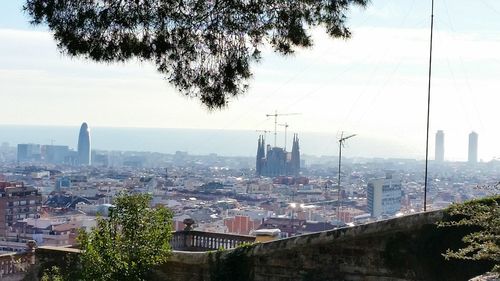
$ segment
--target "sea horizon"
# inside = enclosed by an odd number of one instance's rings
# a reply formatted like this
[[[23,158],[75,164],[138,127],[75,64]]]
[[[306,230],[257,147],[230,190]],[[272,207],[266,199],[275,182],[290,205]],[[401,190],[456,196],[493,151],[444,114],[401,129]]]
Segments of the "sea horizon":
[[[94,127],[90,124],[92,150],[156,152],[170,154],[180,151],[184,151],[194,155],[205,155],[213,153],[223,156],[234,156],[251,157],[255,156],[258,137],[263,133],[250,130],[206,129],[186,128],[154,128],[132,127]],[[32,143],[46,145],[66,145],[73,149],[77,147],[79,126],[29,125],[1,124],[0,129],[0,143],[6,142],[15,147],[18,143]],[[343,153],[344,157],[392,158],[423,159],[424,155],[420,156],[403,145],[382,140],[358,136],[349,143]],[[318,132],[297,132],[300,140],[301,154],[315,156],[338,156],[338,150],[337,135]],[[276,143],[280,147],[284,147],[285,143],[284,132],[278,131]],[[291,144],[294,131],[287,133],[287,150],[291,150]],[[266,144],[274,145],[274,138],[273,133],[267,133]]]

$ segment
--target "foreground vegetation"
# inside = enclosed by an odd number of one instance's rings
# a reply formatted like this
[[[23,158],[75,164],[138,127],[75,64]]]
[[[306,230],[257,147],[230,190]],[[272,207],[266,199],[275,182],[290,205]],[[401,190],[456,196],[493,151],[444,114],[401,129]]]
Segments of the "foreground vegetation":
[[[108,218],[98,217],[97,226],[88,233],[82,230],[78,239],[82,253],[78,255],[77,268],[78,274],[54,267],[45,271],[42,280],[100,280],[104,281],[119,280],[149,280],[151,269],[167,260],[171,251],[170,243],[172,230],[172,213],[164,207],[150,208],[151,195],[145,194],[135,194],[131,195],[121,194],[114,201],[115,207],[111,209]]]
[[[500,200],[500,195],[467,202],[460,204],[455,204],[448,208],[447,213],[451,216],[450,220],[439,223],[439,227],[459,227],[464,226],[471,227],[475,230],[464,236],[462,240],[465,246],[457,250],[448,249],[443,255],[447,260],[452,259],[458,259],[484,261],[490,261],[494,263],[493,271],[500,274],[500,208],[499,204]]]
[[[500,195],[488,198],[453,205],[445,211],[445,217],[437,226],[433,224],[415,225],[416,232],[412,234],[397,231],[385,237],[387,240],[383,264],[394,271],[395,276],[406,276],[409,265],[424,280],[464,280],[490,270],[500,273],[500,230],[500,216],[499,209]],[[89,233],[82,233],[79,240],[83,253],[76,255],[76,262],[68,267],[63,263],[58,263],[59,268],[49,267],[53,264],[45,264],[45,280],[155,280],[152,275],[154,268],[166,263],[170,250],[169,246],[171,222],[171,213],[165,208],[149,208],[150,195],[122,195],[115,201],[116,206],[112,211],[109,219],[99,219],[98,225]],[[221,251],[210,252],[208,264],[211,280],[252,280],[254,261],[247,253],[254,245],[245,245],[225,254]],[[319,272],[324,275],[332,272]]]

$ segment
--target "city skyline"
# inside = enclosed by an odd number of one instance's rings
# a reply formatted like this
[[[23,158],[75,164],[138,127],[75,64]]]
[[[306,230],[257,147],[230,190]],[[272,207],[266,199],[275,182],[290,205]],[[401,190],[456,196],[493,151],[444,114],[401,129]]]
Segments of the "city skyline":
[[[309,50],[301,50],[293,57],[279,57],[265,49],[263,62],[253,66],[255,73],[249,93],[230,103],[229,108],[219,112],[209,112],[195,100],[190,100],[175,92],[148,63],[99,64],[59,54],[54,41],[44,29],[30,27],[21,11],[22,0],[5,3],[0,14],[0,40],[5,43],[0,48],[2,102],[5,106],[2,124],[28,125],[52,125],[73,126],[85,119],[96,127],[131,127],[242,130],[272,129],[272,119],[264,116],[271,112],[302,112],[301,116],[283,118],[294,132],[317,132],[330,135],[331,147],[325,149],[330,155],[335,153],[335,140],[342,131],[347,131],[393,148],[380,156],[406,155],[410,158],[423,158],[425,151],[426,66],[428,59],[428,36],[429,4],[418,1],[399,2],[381,1],[373,2],[365,9],[354,9],[350,18],[353,37],[346,41],[329,39],[322,32],[314,31],[315,47]],[[473,130],[481,134],[481,147],[478,158],[487,161],[500,155],[496,144],[500,141],[500,133],[496,129],[497,116],[495,106],[499,100],[495,94],[500,88],[496,78],[500,72],[500,56],[496,51],[500,44],[496,38],[500,23],[497,19],[500,4],[492,1],[474,3],[460,0],[437,3],[436,10],[435,72],[431,110],[431,131],[444,130],[448,140],[454,139],[446,147],[446,160],[467,160],[467,134]],[[370,147],[364,144],[363,151],[355,151],[357,139],[346,152],[346,156],[374,153],[380,146]],[[481,15],[481,21],[467,16],[468,12]],[[16,110],[22,106],[22,113]]]
[[[173,154],[177,151],[187,152],[192,155],[203,155],[214,154],[231,157],[255,157],[255,138],[266,139],[263,135],[259,137],[259,132],[242,130],[238,131],[171,129],[125,128],[118,128],[96,127],[92,137],[92,151],[110,151],[147,152]],[[0,130],[4,133],[0,139],[0,143],[13,146],[20,144],[37,145],[41,147],[61,147],[68,151],[73,151],[78,155],[78,140],[75,136],[76,127],[24,126],[10,126],[0,125]],[[381,140],[374,141],[357,135],[357,142],[349,143],[346,147],[350,153],[342,157],[351,158],[392,158],[424,160],[419,155],[411,154],[390,154],[391,146],[385,146]],[[305,133],[302,137],[306,141],[301,143],[301,154],[309,156],[317,156],[336,157],[338,153],[338,144],[333,135]],[[443,159],[448,162],[468,162],[468,135],[458,140],[452,138],[451,142],[456,142],[460,140],[465,140],[465,144],[462,148],[462,159],[454,159],[447,156]],[[283,134],[278,131],[278,147],[284,147]],[[25,132],[32,131],[31,138],[19,137],[18,132]],[[374,147],[379,148],[371,153],[364,153]],[[267,140],[272,142],[272,136],[268,135]],[[294,136],[288,136],[293,143]],[[479,162],[485,162],[485,159],[478,159]],[[76,154],[74,161],[78,160]],[[437,140],[434,136],[433,143]]]

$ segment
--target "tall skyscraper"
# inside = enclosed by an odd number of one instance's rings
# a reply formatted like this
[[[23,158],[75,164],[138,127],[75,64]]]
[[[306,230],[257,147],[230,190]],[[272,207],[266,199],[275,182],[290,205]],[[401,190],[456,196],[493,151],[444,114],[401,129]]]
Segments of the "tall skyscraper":
[[[438,130],[436,134],[435,141],[435,161],[439,162],[443,162],[444,160],[444,133],[442,130]]]
[[[469,135],[468,155],[468,162],[472,164],[477,163],[478,159],[478,134],[475,132],[471,132]]]
[[[78,150],[79,164],[82,165],[91,165],[91,148],[90,131],[88,127],[87,123],[84,122],[81,126],[79,134],[78,143]]]

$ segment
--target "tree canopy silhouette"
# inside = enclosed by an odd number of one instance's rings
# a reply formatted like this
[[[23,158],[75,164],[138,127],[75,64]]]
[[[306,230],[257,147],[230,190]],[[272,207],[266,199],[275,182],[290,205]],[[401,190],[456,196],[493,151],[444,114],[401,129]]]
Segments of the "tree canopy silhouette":
[[[65,53],[72,56],[80,56],[101,62],[125,61],[134,58],[154,62],[161,73],[185,95],[199,98],[209,108],[221,108],[228,104],[228,99],[244,93],[248,87],[248,80],[252,74],[250,67],[252,62],[261,59],[261,48],[268,42],[276,52],[283,54],[292,54],[297,47],[308,47],[313,44],[308,29],[318,26],[324,26],[328,34],[334,38],[350,38],[350,31],[346,25],[347,13],[352,5],[365,6],[369,0],[27,0],[23,9],[30,15],[32,24],[47,24],[54,35],[60,49]]]

